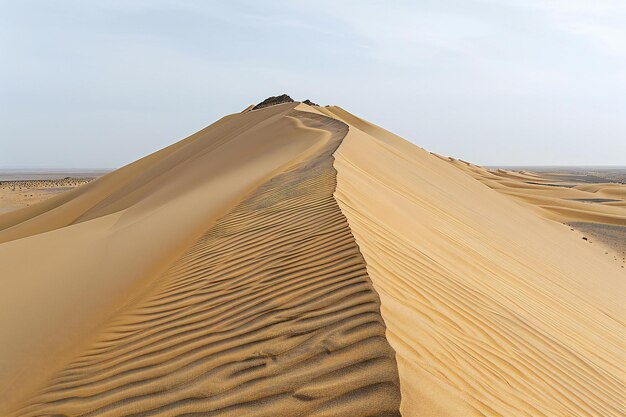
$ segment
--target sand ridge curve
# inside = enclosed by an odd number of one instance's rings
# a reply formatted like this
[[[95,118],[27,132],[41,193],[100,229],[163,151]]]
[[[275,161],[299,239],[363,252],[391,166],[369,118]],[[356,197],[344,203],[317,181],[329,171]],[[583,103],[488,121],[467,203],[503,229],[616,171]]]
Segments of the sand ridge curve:
[[[0,295],[0,416],[21,399],[30,396],[34,389],[82,351],[87,342],[97,336],[97,329],[151,285],[154,277],[159,275],[211,226],[263,182],[308,158],[328,141],[331,132],[304,126],[301,121],[288,115],[295,105],[280,105],[253,112],[228,116],[184,140],[76,189],[29,207],[0,215],[0,276],[3,290]]]
[[[348,123],[351,129],[334,156],[338,182],[336,196],[365,259],[369,275],[381,299],[381,309],[390,342],[396,352],[402,392],[401,414],[408,417],[441,416],[623,416],[626,402],[625,357],[626,348],[625,307],[623,301],[626,285],[624,270],[606,258],[603,250],[576,238],[566,226],[542,218],[536,212],[487,187],[446,162],[396,136],[335,106],[323,110]]]
[[[394,354],[386,339],[377,296],[367,277],[365,265],[347,223],[333,196],[336,180],[331,156],[348,129],[343,123],[322,116],[294,111],[290,114],[312,127],[333,132],[326,146],[309,159],[263,184],[206,232],[158,280],[151,294],[112,322],[102,338],[51,380],[45,389],[15,415],[28,416],[47,414],[73,416],[155,415],[312,416],[399,416],[399,386]]]

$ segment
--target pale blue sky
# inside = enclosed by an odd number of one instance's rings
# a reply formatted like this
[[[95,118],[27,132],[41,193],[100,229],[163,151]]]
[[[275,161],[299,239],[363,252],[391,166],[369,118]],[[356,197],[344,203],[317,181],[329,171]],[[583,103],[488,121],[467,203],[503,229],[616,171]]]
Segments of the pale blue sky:
[[[0,0],[0,167],[69,168],[118,167],[179,140],[224,116],[270,96],[286,92],[299,101],[308,98],[321,104],[335,104],[384,127],[433,152],[487,165],[626,165],[626,0],[571,0],[291,1],[110,0],[106,1]]]

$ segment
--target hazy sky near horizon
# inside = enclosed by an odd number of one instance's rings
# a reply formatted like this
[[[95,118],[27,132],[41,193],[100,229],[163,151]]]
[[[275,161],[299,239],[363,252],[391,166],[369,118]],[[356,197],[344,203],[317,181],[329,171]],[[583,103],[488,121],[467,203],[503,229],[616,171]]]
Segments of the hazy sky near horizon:
[[[321,104],[336,104],[433,152],[485,165],[626,165],[626,0],[491,0],[375,1],[267,1],[121,0],[92,1],[68,0],[0,1],[0,168],[112,168],[124,165],[187,136],[226,115],[272,95],[287,93],[297,100],[310,99]]]

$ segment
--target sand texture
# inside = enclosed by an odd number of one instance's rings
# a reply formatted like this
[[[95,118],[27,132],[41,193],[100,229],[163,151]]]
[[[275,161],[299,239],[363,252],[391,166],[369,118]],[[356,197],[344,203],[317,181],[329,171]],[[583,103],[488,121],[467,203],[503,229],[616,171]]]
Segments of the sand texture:
[[[230,115],[184,140],[82,186],[34,205],[0,215],[0,416],[172,416],[586,416],[623,416],[626,390],[625,271],[602,247],[583,240],[564,221],[622,226],[626,208],[622,203],[624,190],[603,183],[565,187],[530,184],[548,181],[531,173],[494,172],[432,154],[340,108],[284,103]],[[520,187],[562,193],[519,192]],[[601,202],[576,201],[592,195]]]
[[[328,109],[352,126],[335,156],[338,175],[337,197],[368,265],[368,273],[380,295],[388,337],[397,354],[402,390],[402,413],[407,416],[459,416],[484,415],[523,416],[622,415],[624,411],[624,371],[625,345],[623,293],[626,275],[600,251],[575,238],[565,226],[544,219],[514,201],[486,187],[462,171],[382,129],[357,118],[339,108]]]
[[[580,232],[579,237],[590,243],[599,243],[605,246],[607,256],[620,261],[622,266],[626,265],[626,183],[610,183],[596,175],[580,175],[561,173],[556,174],[543,172],[517,172],[500,169],[488,169],[451,158],[443,158],[492,189],[510,197],[527,206],[535,209],[540,216],[568,225]],[[618,176],[621,170],[616,170]]]
[[[501,193],[540,209],[539,211],[544,217],[558,221],[586,221],[605,224],[626,225],[626,184],[614,183],[587,183],[579,180],[575,177],[561,176],[530,172],[523,173],[504,170],[492,170],[454,159],[448,158],[449,162],[491,188]]]
[[[398,415],[400,398],[395,355],[386,339],[377,296],[367,276],[365,265],[346,221],[334,199],[335,181],[332,154],[347,131],[345,124],[320,116],[288,110],[297,136],[297,128],[311,138],[309,153],[249,192],[238,204],[202,233],[164,272],[149,276],[149,288],[137,293],[136,298],[107,318],[95,339],[83,345],[82,352],[43,382],[33,399],[23,402],[16,415],[233,415],[286,415],[328,416],[333,415]]]

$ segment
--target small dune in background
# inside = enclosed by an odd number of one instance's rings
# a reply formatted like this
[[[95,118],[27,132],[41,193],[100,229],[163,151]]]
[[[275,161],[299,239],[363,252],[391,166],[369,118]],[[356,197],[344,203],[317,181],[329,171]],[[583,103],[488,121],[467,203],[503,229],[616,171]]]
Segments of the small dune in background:
[[[626,225],[626,185],[602,183],[585,184],[531,173],[494,170],[434,155],[336,106],[321,107],[278,96],[220,120],[188,138],[104,176],[30,206],[0,214],[0,416],[112,416],[133,415],[280,416],[622,416],[625,411],[626,340],[624,295],[626,274],[620,254],[620,232]]]

